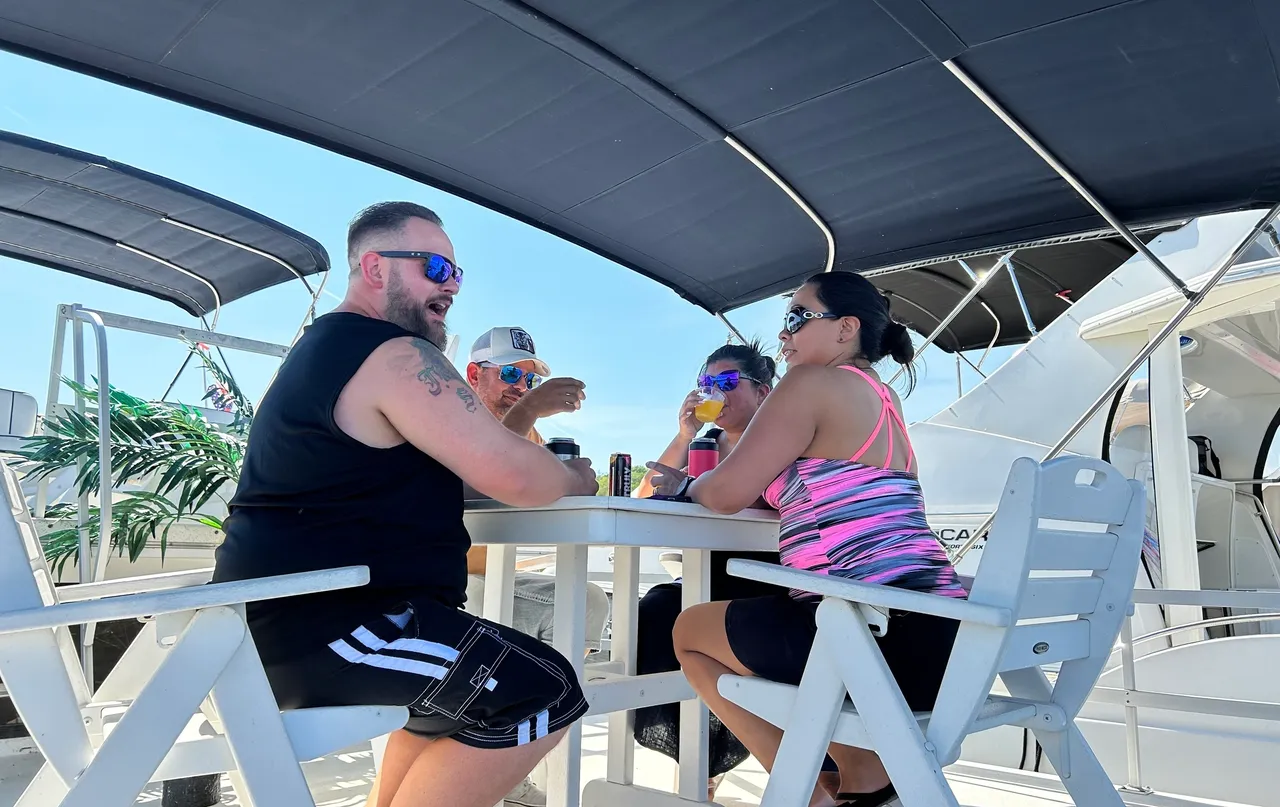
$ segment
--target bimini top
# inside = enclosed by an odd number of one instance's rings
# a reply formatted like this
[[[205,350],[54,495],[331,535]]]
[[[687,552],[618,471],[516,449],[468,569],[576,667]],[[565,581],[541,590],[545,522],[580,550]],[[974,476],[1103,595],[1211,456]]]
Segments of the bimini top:
[[[50,267],[170,301],[197,317],[229,302],[273,285],[329,270],[327,251],[316,241],[291,228],[224,199],[111,160],[7,132],[0,132],[0,255]]]
[[[1105,221],[947,67],[958,66],[1031,132],[1126,224],[1158,223],[1280,201],[1280,89],[1273,54],[1280,53],[1280,3],[1243,0],[819,0],[449,0],[0,0],[0,46],[264,126],[413,177],[553,232],[663,283],[715,313],[785,291],[828,264],[828,235],[783,186],[791,188],[833,235],[835,268],[860,271],[1103,229]],[[1100,278],[1094,271],[1077,280],[1021,283],[1033,306],[1052,313],[1054,284],[1081,295]],[[991,329],[956,342],[985,345]]]

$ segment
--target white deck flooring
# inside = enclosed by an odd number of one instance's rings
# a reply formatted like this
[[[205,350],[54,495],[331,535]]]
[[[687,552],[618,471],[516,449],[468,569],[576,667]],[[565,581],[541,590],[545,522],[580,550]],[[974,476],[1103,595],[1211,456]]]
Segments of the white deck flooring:
[[[1073,804],[1051,776],[967,764],[955,766],[947,772],[958,799],[963,807],[1054,807]],[[317,807],[363,807],[373,778],[372,754],[367,743],[335,755],[303,763]],[[725,807],[754,807],[758,804],[767,778],[762,768],[752,758],[727,775],[716,796],[716,803]],[[0,807],[12,807],[42,761],[37,753],[0,755]],[[636,784],[659,790],[674,791],[676,766],[672,760],[646,749],[636,748]],[[605,718],[597,718],[584,725],[583,783],[604,777],[607,733]],[[1208,807],[1226,803],[1157,796],[1126,796],[1127,803],[1136,807]],[[159,784],[149,787],[137,803],[159,805],[162,791]],[[224,776],[222,805],[238,805]]]

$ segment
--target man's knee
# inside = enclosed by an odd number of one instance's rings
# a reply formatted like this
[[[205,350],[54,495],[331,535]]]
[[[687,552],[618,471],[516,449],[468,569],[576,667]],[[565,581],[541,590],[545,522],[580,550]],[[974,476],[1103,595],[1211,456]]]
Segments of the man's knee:
[[[682,609],[683,590],[681,585],[676,583],[663,583],[653,587],[640,599],[638,607],[639,619],[644,623],[660,623],[673,624]]]
[[[600,586],[589,582],[587,586],[586,624],[587,632],[586,637],[588,644],[597,649],[603,633],[604,627],[609,618],[611,607],[609,596]]]

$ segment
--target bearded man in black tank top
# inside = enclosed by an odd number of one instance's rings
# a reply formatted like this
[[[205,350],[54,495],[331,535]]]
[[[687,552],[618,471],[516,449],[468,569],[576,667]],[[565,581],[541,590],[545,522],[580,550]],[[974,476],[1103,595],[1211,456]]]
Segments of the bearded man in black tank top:
[[[224,581],[353,565],[369,566],[371,583],[365,588],[254,604],[247,609],[250,628],[281,708],[368,704],[409,706],[410,722],[390,739],[369,805],[491,806],[517,785],[587,707],[571,663],[537,639],[459,611],[465,598],[468,537],[463,521],[463,483],[494,499],[517,506],[542,506],[568,495],[594,495],[597,484],[588,460],[562,462],[545,449],[504,428],[483,406],[444,355],[445,317],[462,283],[453,248],[435,212],[408,202],[373,205],[359,214],[348,229],[349,286],[342,305],[314,321],[290,352],[257,411],[237,492],[232,500],[214,579]]]

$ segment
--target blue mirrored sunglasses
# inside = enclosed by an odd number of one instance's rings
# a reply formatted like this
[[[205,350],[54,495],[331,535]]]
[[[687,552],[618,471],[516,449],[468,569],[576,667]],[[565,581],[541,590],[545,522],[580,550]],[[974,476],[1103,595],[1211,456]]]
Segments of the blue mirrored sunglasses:
[[[390,258],[420,259],[424,261],[424,274],[431,281],[438,284],[444,283],[452,277],[460,287],[463,279],[463,270],[447,257],[434,253],[422,251],[377,251],[377,255]]]
[[[499,367],[499,377],[504,383],[515,385],[524,380],[525,387],[530,390],[538,386],[543,379],[532,371],[525,371],[513,365],[497,365],[485,362],[482,366]]]
[[[706,374],[700,375],[698,379],[698,387],[704,389],[715,387],[723,391],[733,391],[739,384],[741,379],[755,380],[743,375],[738,371],[727,371],[713,376]]]

